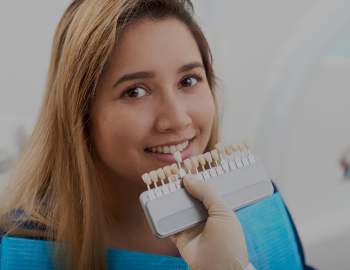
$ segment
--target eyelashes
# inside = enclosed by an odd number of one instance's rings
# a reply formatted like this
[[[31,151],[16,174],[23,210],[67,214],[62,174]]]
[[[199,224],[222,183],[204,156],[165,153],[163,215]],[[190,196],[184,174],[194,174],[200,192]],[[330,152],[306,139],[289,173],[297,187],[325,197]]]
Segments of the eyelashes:
[[[125,90],[120,96],[125,98],[134,99],[140,98],[149,94],[150,91],[145,89],[147,87],[137,84],[136,84]],[[191,87],[204,80],[204,78],[201,74],[197,73],[193,73],[195,74],[187,75],[181,79],[180,84],[179,82],[180,87],[178,88],[186,88]],[[187,80],[191,80],[192,83],[194,81],[190,79],[194,79],[197,81],[196,82],[190,85],[182,84]]]

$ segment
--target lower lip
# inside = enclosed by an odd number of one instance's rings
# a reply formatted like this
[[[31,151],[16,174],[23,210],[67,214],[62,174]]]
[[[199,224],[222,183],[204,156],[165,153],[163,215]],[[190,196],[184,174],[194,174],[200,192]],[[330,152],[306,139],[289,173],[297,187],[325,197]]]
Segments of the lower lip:
[[[145,150],[146,153],[150,156],[162,162],[167,163],[172,163],[177,162],[174,157],[173,154],[162,154],[150,152]],[[191,156],[193,147],[193,140],[192,138],[189,142],[188,146],[182,151],[180,151],[182,158],[182,160],[188,159]]]

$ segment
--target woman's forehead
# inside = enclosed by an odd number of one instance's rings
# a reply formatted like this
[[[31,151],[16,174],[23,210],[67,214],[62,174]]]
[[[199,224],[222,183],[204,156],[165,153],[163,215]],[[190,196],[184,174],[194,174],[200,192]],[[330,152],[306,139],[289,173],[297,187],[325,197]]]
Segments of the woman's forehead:
[[[195,40],[187,26],[183,23],[176,19],[166,19],[160,21],[148,20],[136,23],[126,29],[118,41],[113,51],[111,61],[111,67],[121,72],[127,72],[134,71],[135,67],[141,70],[150,69],[159,71],[163,70],[176,69],[184,64],[197,61],[202,63],[200,52]]]

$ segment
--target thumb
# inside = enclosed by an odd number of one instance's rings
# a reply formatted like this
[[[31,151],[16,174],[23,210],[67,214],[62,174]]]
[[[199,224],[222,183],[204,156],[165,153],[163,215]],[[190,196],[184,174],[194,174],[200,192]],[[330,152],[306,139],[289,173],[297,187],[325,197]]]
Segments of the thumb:
[[[224,201],[222,198],[211,184],[202,180],[199,179],[193,175],[186,175],[183,179],[186,190],[194,197],[200,200],[204,205],[209,212],[209,215],[213,207],[214,206],[220,206],[221,210],[228,211],[231,213],[233,212],[230,208]]]

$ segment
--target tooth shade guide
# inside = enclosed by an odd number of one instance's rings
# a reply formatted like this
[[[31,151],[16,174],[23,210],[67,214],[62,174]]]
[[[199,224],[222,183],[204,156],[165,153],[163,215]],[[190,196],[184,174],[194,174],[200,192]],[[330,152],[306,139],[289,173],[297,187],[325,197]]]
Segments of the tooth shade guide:
[[[172,173],[168,178],[169,182],[168,186],[171,193],[176,192],[177,190],[177,188],[173,182],[177,180],[176,179],[174,175]]]
[[[161,188],[164,195],[166,195],[170,193],[168,186],[165,185],[164,180],[166,177],[162,168],[161,168],[156,171],[157,175],[161,180],[162,184],[162,187]]]
[[[197,171],[196,177],[199,179],[204,181],[204,179],[202,173],[199,173],[196,167],[196,173]]]
[[[210,168],[209,171],[211,177],[216,177],[217,175],[217,174],[216,170],[212,168],[211,164],[212,160],[212,156],[211,156],[210,152],[208,152],[204,154],[205,158],[208,163]]]
[[[237,152],[238,150],[238,149],[235,143],[233,141],[232,143],[231,141],[230,146],[233,152]]]
[[[245,149],[243,143],[239,142],[238,144],[237,142],[237,146],[239,150],[239,151],[244,152]]]
[[[149,174],[147,173],[146,173],[142,175],[142,178],[146,185],[147,185],[148,193],[148,197],[151,201],[152,200],[156,198],[156,196],[153,190],[151,190],[150,186],[152,183],[152,181]]]
[[[169,177],[172,175],[171,169],[170,166],[167,166],[163,167],[163,170],[166,176]]]
[[[195,167],[197,171],[197,167],[199,167],[199,164],[198,157],[195,156],[191,158],[191,162],[193,166],[194,167]]]
[[[175,173],[176,182],[175,180],[175,185],[178,191],[179,190],[182,188],[181,184],[177,175]]]
[[[185,170],[182,168],[180,163],[182,162],[182,157],[180,152],[178,151],[174,153],[174,157],[176,161],[177,161],[179,166],[179,170],[180,178],[183,178],[186,174]]]
[[[225,145],[224,148],[226,155],[229,156],[233,153],[232,152],[230,145]]]
[[[223,158],[222,154],[223,154],[225,150],[225,152],[231,154],[231,150],[229,146],[228,147],[229,152],[226,152],[226,150],[222,144],[220,143],[219,143],[215,145],[216,149],[219,154],[220,158],[220,162],[222,169],[220,170],[219,168],[219,172],[217,169],[218,174],[220,175],[225,172],[229,172],[229,169],[227,161]],[[218,164],[217,166],[219,167]],[[222,171],[223,170],[225,171]]]
[[[251,148],[251,144],[249,140],[247,139],[246,138],[243,142],[245,146],[248,150]]]
[[[215,147],[218,153],[221,154],[224,152],[224,148],[222,144],[220,143],[219,143],[215,145]]]
[[[187,169],[189,173],[189,174],[193,174],[191,173],[192,165],[191,160],[190,159],[186,159],[185,161],[184,159],[184,164]]]
[[[200,154],[198,157],[199,164],[200,163],[203,167],[206,163],[206,160],[203,154]]]
[[[177,164],[175,163],[171,165],[170,168],[173,174],[178,174],[179,170]]]
[[[216,162],[219,158],[218,151],[216,150],[212,150],[211,153],[211,155]]]
[[[196,171],[196,177],[201,180],[204,180],[202,174],[198,172],[198,171],[197,167],[199,166],[195,166],[194,167]],[[197,160],[197,165],[198,165],[198,158]],[[192,162],[192,157],[191,160]],[[192,163],[193,165],[193,162]]]
[[[247,158],[247,157],[244,156],[244,150],[245,152],[244,144],[240,142],[237,145],[241,154],[242,158],[241,159],[243,166],[246,166],[250,164]]]
[[[256,162],[256,161],[253,155],[252,156],[250,152],[251,146],[251,144],[249,140],[247,139],[245,139],[244,142],[245,147],[247,148],[248,154],[248,159],[251,164]]]
[[[248,159],[251,164],[255,163],[256,161],[253,155],[250,154],[250,153],[248,148],[248,152],[249,156],[248,154]]]
[[[178,163],[181,163],[182,161],[182,157],[180,152],[178,151],[173,154],[173,155],[175,159]]]
[[[206,211],[202,204],[198,204],[196,199],[189,195],[186,189],[182,189],[168,196],[164,196],[159,200],[155,200],[149,201],[146,190],[140,197],[141,203],[144,210],[153,233],[159,238],[163,238],[205,221],[208,215],[203,216],[200,214]],[[217,190],[219,194],[234,212],[235,211],[250,204],[273,195],[273,188],[269,177],[259,157],[255,154],[256,163],[250,165],[241,170],[237,170],[208,180],[209,183]],[[177,224],[173,224],[174,216],[176,216]],[[183,225],[177,225],[179,221]],[[169,225],[164,226],[165,222]]]
[[[217,144],[215,149],[210,152],[184,160],[184,166],[188,170],[188,174],[192,174],[192,166],[195,170],[195,176],[199,179],[204,180],[208,180],[222,174],[228,173],[242,167],[255,163],[256,161],[254,157],[249,150],[250,144],[245,141],[238,144],[239,147],[235,148],[233,143],[224,147],[220,144]],[[184,169],[182,169],[179,161],[183,161],[181,154],[178,150],[174,155],[178,161],[178,165],[175,163],[170,166],[165,166],[162,170],[161,168],[156,171],[153,171],[148,174],[141,175],[143,180],[147,184],[148,191],[151,191],[149,196],[150,200],[154,197],[159,197],[181,189],[182,187],[180,179],[183,178],[186,173]],[[235,154],[236,158],[233,162],[230,157],[233,149],[236,150]],[[228,163],[222,155],[224,151],[228,157],[229,161]],[[156,183],[160,178],[163,185],[158,187]],[[245,148],[242,152],[242,147],[246,147],[248,153],[246,157],[244,154]],[[242,159],[237,157],[236,152],[239,151],[242,155]],[[197,171],[200,163],[203,170],[202,172]],[[150,185],[153,181],[155,188],[151,190]],[[209,169],[207,171],[204,165],[208,162]],[[169,183],[165,184],[164,180],[167,176]],[[181,169],[184,173],[181,176]],[[220,166],[218,160],[220,160]],[[173,183],[171,179],[173,179]]]
[[[211,168],[211,165],[210,165],[212,162],[212,157],[210,153],[211,152],[206,152],[204,155],[205,159],[208,163]]]
[[[142,175],[142,178],[146,185],[150,185],[152,182],[152,181],[149,174],[147,173],[146,173]]]
[[[242,167],[243,167],[242,161],[244,162],[244,166],[250,165],[249,155],[245,158],[244,154],[240,151],[245,144],[243,143],[239,143],[239,147],[235,147],[234,143],[232,143],[223,147],[221,143],[216,145],[216,148],[218,148],[204,154],[202,154],[197,157],[193,157],[184,161],[184,165],[188,171],[189,174],[192,174],[192,164],[196,171],[196,176],[200,179],[207,180],[218,175],[221,175]],[[174,173],[173,177],[176,177],[176,184],[179,189],[179,179],[183,178],[186,174],[185,170],[181,168],[181,164],[182,158],[181,153],[178,151],[173,154],[175,158],[178,163],[178,167],[176,163],[169,166],[164,167],[163,175],[157,171],[157,176],[162,180],[164,173],[167,176]],[[242,153],[242,159],[238,158],[235,152],[236,159],[232,161],[229,154],[231,154],[233,149]],[[225,152],[229,159],[229,163],[225,160],[220,152]],[[199,162],[202,166],[202,174],[198,170]],[[205,170],[205,165],[208,161],[209,170]],[[154,172],[149,173],[153,175],[153,179],[155,180]],[[221,162],[220,166],[218,162],[219,158]],[[250,155],[253,159],[255,156]],[[163,187],[165,183],[162,181]],[[156,187],[156,180],[154,182]],[[181,170],[183,171],[181,174]]]

